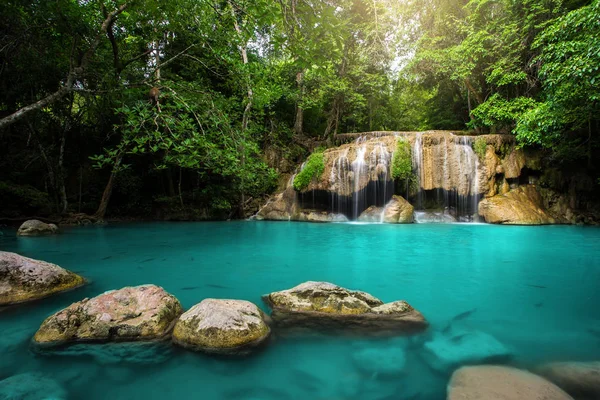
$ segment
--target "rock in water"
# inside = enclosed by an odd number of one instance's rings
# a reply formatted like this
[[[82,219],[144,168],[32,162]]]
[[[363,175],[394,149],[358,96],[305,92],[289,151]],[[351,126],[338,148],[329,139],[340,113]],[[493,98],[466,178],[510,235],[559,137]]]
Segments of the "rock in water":
[[[274,323],[281,328],[305,328],[317,330],[368,331],[383,334],[397,334],[418,332],[424,330],[429,325],[421,314],[404,301],[398,301],[385,304],[380,300],[367,293],[359,291],[352,291],[327,282],[305,282],[291,289],[273,293],[263,296],[263,300],[271,307]]]
[[[455,371],[448,386],[448,400],[536,400],[573,400],[568,394],[550,382],[536,375],[517,369],[498,366],[475,366],[461,368]]]
[[[358,219],[359,222],[363,222],[376,223],[382,222],[383,208],[374,206],[369,206],[366,210],[362,212]]]
[[[383,222],[387,223],[400,224],[408,224],[414,222],[414,207],[406,200],[403,197],[395,195],[389,203],[385,206],[383,218]]]
[[[576,398],[600,399],[600,362],[560,362],[547,364],[539,368],[536,372],[543,376]]]
[[[109,291],[91,299],[87,299],[77,302],[49,317],[44,321],[34,337],[34,342],[41,344],[58,344],[81,341],[90,342],[151,340],[167,338],[171,332],[176,319],[183,312],[180,302],[173,296],[160,287],[153,285],[143,285],[135,287],[128,287],[118,290]]]
[[[553,224],[557,222],[543,207],[543,202],[541,196],[534,185],[528,185],[516,188],[505,194],[484,199],[479,203],[478,210],[479,215],[484,218],[486,222],[496,224],[529,225],[536,225]]]
[[[244,354],[265,341],[271,332],[267,322],[268,317],[252,302],[240,300],[205,299],[183,314],[176,323],[173,333],[173,342],[184,347],[210,353],[233,354]]]
[[[7,400],[33,400],[46,399],[59,400],[67,398],[67,393],[57,382],[38,373],[24,373],[22,374],[14,375],[5,379],[0,381],[0,398]]]
[[[355,365],[358,370],[371,376],[376,376],[380,375],[385,376],[396,376],[402,374],[404,371],[406,363],[406,358],[404,350],[402,348],[392,347],[387,348],[367,348],[360,350],[353,354],[352,358]]]
[[[443,372],[449,372],[462,365],[471,365],[489,362],[497,362],[509,359],[511,354],[507,348],[494,337],[486,333],[478,331],[469,331],[458,334],[450,335],[436,333],[431,341],[424,344],[424,358],[433,369]]]
[[[0,306],[20,303],[40,299],[56,293],[72,289],[85,284],[85,279],[78,275],[62,268],[54,264],[21,256],[15,253],[5,252],[0,251]]]
[[[58,227],[54,224],[47,224],[41,221],[37,220],[28,220],[21,225],[18,230],[17,233],[18,236],[36,236],[54,234],[58,233]]]

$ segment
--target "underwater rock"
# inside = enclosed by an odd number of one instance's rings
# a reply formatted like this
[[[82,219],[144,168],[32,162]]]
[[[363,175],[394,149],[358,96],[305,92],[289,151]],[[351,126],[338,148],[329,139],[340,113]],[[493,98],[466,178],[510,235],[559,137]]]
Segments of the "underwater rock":
[[[22,374],[14,375],[5,379],[0,381],[0,398],[7,400],[33,400],[46,399],[59,400],[67,398],[67,393],[57,382],[38,373],[24,373]]]
[[[36,236],[54,234],[58,233],[58,227],[54,224],[48,224],[38,220],[28,220],[22,224],[19,228],[17,232],[17,236]]]
[[[538,369],[535,372],[544,377],[558,386],[574,397],[579,398],[600,399],[600,362],[557,362],[543,365]]]
[[[377,223],[382,222],[383,214],[384,211],[382,207],[370,206],[366,210],[362,212],[358,219],[359,222],[364,222]]]
[[[570,396],[552,383],[534,374],[513,368],[498,366],[473,366],[469,367],[463,367],[454,372],[447,390],[448,394],[447,400],[523,400],[527,399],[552,400],[573,400]]]
[[[240,300],[205,299],[180,316],[175,326],[173,333],[173,342],[185,348],[211,353],[228,354],[245,354],[262,343],[269,337],[270,329],[267,323],[268,317],[252,302]]]
[[[493,362],[499,362],[508,359],[511,354],[507,348],[494,337],[486,333],[478,331],[466,331],[461,333],[451,334],[436,333],[431,341],[424,344],[424,358],[433,369],[442,372],[448,372],[462,365],[470,365]]]
[[[77,302],[47,318],[36,333],[33,339],[37,344],[57,344],[82,341],[89,342],[122,341],[152,340],[163,339],[169,335],[177,318],[182,312],[182,307],[177,299],[160,287],[153,285],[144,285],[135,287],[128,287],[118,290],[109,291],[91,299],[87,299]]]
[[[544,210],[542,199],[535,185],[525,185],[509,191],[508,193],[484,199],[479,203],[478,210],[480,216],[484,218],[486,222],[496,224],[529,225],[536,225],[553,224],[558,221],[550,215]]]
[[[413,333],[424,330],[428,325],[423,315],[414,309],[406,301],[401,301],[385,304],[380,300],[365,292],[349,290],[327,282],[314,282],[310,281],[301,284],[291,289],[271,293],[262,297],[263,301],[271,307],[273,321],[280,328],[304,328],[318,330],[365,331],[386,335],[392,334]]]
[[[405,352],[402,348],[394,347],[388,348],[367,348],[360,350],[353,354],[352,358],[355,366],[361,372],[374,376],[382,375],[385,376],[393,376],[403,374],[406,363],[406,357]]]
[[[168,361],[172,354],[172,347],[169,342],[162,342],[155,341],[151,342],[136,342],[114,343],[96,344],[93,346],[83,343],[74,344],[70,346],[60,347],[39,348],[35,349],[37,353],[43,355],[68,357],[72,360],[80,358],[84,359],[93,358],[97,364],[102,365],[130,364],[149,365],[162,363]]]
[[[400,196],[394,195],[391,200],[385,207],[383,217],[383,223],[403,224],[414,223],[414,207],[406,200]]]
[[[56,293],[75,288],[82,285],[86,282],[84,278],[76,274],[50,263],[25,257],[14,253],[0,251],[0,306],[20,303],[40,299]]]

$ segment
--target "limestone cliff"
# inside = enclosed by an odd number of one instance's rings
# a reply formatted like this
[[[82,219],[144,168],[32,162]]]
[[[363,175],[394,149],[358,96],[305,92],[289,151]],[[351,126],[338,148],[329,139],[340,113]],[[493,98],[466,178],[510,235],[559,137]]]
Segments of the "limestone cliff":
[[[497,134],[470,136],[448,131],[428,131],[424,132],[377,132],[337,135],[335,139],[339,146],[328,149],[323,153],[324,171],[320,176],[315,176],[305,189],[298,192],[292,188],[293,176],[284,192],[274,197],[257,214],[257,219],[315,221],[326,222],[361,219],[361,213],[368,211],[361,220],[386,222],[382,212],[395,195],[401,195],[413,205],[416,211],[431,210],[447,212],[459,221],[470,221],[477,218],[480,200],[494,198],[484,203],[482,215],[488,222],[503,223],[519,223],[519,215],[508,217],[516,203],[527,204],[526,210],[539,209],[545,215],[537,219],[538,223],[576,222],[572,202],[558,192],[539,185],[540,178],[544,176],[541,153],[517,148],[514,135]],[[401,183],[392,179],[392,165],[398,141],[409,142],[413,176]],[[516,190],[522,185],[536,185],[521,192]]]

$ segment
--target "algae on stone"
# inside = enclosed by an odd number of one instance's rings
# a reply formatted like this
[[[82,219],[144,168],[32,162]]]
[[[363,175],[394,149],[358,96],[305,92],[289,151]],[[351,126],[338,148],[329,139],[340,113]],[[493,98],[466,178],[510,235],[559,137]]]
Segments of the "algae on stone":
[[[74,273],[64,269],[54,264],[26,257],[13,253],[0,251],[0,306],[20,303],[40,299],[51,295],[78,287],[86,283],[84,278]]]

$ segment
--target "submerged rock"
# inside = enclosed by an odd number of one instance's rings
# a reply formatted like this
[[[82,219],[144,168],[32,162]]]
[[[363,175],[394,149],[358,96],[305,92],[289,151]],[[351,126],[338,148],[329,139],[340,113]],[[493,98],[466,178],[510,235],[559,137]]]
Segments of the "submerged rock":
[[[367,374],[374,375],[393,376],[402,374],[404,371],[406,363],[406,356],[404,351],[402,348],[394,347],[389,348],[365,348],[354,353],[352,357],[355,367],[360,371]]]
[[[270,334],[270,329],[266,321],[268,317],[254,304],[248,301],[238,300],[206,299],[194,306],[180,317],[175,326],[173,333],[173,342],[187,348],[212,353],[235,354],[243,354],[264,342]]]
[[[383,217],[383,222],[387,223],[400,224],[406,224],[414,222],[414,207],[406,200],[402,197],[396,195],[392,197],[392,199],[385,207]]]
[[[17,236],[36,236],[54,234],[58,233],[58,227],[54,224],[48,224],[38,220],[28,220],[22,224],[19,228],[17,232]]]
[[[56,293],[72,289],[85,284],[85,279],[78,275],[53,264],[46,262],[29,258],[13,253],[0,251],[0,306],[20,303],[40,299]]]
[[[384,334],[392,334],[411,333],[425,330],[428,324],[422,314],[415,310],[405,301],[401,301],[385,304],[380,300],[365,292],[349,290],[327,282],[314,282],[310,281],[301,284],[291,289],[276,292],[263,296],[263,300],[271,307],[273,321],[279,328],[305,328],[319,330],[369,331]]]
[[[0,398],[7,400],[33,400],[46,399],[59,400],[67,398],[67,392],[55,381],[39,373],[24,373],[22,374],[14,375],[5,379],[0,381]]]
[[[560,362],[556,363],[552,363],[541,366],[536,372],[543,376],[576,398],[600,399],[600,362]]]
[[[480,216],[484,218],[486,222],[496,224],[529,225],[536,225],[553,224],[557,222],[543,207],[542,199],[535,185],[525,185],[512,190],[505,194],[484,199],[479,204],[478,208]]]
[[[499,362],[509,359],[511,355],[510,351],[494,337],[486,333],[478,331],[465,331],[467,332],[449,335],[451,334],[436,333],[431,341],[424,344],[424,358],[433,369],[442,372],[448,372],[462,365],[470,365],[493,362]]]
[[[475,366],[460,368],[453,374],[447,390],[448,394],[447,400],[523,400],[527,399],[552,400],[573,400],[570,396],[558,387],[543,378],[528,372],[512,368],[497,366]]]
[[[91,342],[153,340],[168,337],[178,316],[182,313],[182,307],[177,299],[160,287],[153,285],[143,285],[135,287],[128,287],[118,290],[109,291],[91,299],[87,299],[77,302],[49,317],[43,322],[33,339],[37,344],[57,344],[82,341]]]

